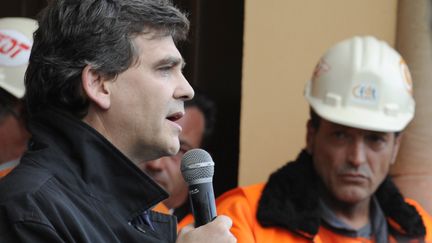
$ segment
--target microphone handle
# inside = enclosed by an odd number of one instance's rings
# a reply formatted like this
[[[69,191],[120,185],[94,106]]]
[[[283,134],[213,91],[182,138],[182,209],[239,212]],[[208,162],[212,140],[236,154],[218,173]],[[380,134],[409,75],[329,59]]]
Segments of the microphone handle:
[[[195,222],[195,228],[200,226],[206,224],[211,221],[217,216],[213,189],[212,182],[204,183],[199,184],[189,185],[189,195],[191,207]]]

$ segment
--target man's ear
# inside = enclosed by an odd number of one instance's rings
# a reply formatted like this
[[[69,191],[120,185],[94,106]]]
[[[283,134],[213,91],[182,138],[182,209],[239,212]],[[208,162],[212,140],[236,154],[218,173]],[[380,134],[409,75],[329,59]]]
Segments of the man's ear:
[[[312,125],[312,121],[310,120],[308,120],[307,125],[306,142],[306,149],[308,153],[312,155],[313,148],[314,144],[314,137],[317,129]]]
[[[82,86],[88,98],[96,104],[101,108],[105,110],[110,107],[110,95],[108,81],[104,80],[101,75],[94,70],[92,68],[89,64],[82,70]]]

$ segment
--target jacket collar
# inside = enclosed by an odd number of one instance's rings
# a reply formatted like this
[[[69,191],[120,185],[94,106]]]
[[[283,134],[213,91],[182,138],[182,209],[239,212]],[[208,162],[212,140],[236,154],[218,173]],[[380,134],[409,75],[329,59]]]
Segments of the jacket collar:
[[[321,222],[319,211],[318,177],[313,168],[312,162],[312,158],[304,149],[295,161],[287,164],[272,174],[264,189],[258,205],[257,218],[261,225],[265,227],[281,227],[297,233],[309,238],[313,238],[318,232]],[[378,189],[375,195],[386,217],[397,223],[402,229],[404,235],[412,237],[419,237],[425,235],[425,227],[420,216],[414,207],[406,203],[398,190],[388,176]]]
[[[64,182],[69,187],[77,189],[100,201],[120,214],[129,221],[162,200],[169,195],[105,138],[94,129],[85,123],[70,115],[52,108],[39,113],[31,118],[29,122],[29,128],[33,136],[30,145],[30,153],[42,158],[37,161],[44,167],[52,172],[57,179]]]

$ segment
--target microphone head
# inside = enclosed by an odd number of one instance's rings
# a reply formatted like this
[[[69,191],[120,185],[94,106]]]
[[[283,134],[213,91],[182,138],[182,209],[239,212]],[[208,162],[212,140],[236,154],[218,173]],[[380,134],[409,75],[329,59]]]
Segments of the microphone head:
[[[202,149],[193,149],[186,152],[183,156],[181,162],[181,171],[185,181],[190,185],[205,183],[211,182],[214,174],[214,163],[209,153]]]

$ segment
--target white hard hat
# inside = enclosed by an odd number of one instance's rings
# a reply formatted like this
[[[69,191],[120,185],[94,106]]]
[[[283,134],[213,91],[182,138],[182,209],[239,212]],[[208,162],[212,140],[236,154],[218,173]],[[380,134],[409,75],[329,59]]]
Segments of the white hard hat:
[[[33,41],[33,33],[37,27],[37,23],[35,20],[21,17],[16,17],[14,18],[0,18],[0,87],[18,98],[22,98],[25,92],[24,81],[25,71],[27,67]]]
[[[308,83],[305,90],[305,97],[314,111],[321,117],[335,123],[355,128],[383,132],[394,132],[403,130],[413,118],[415,109],[415,102],[412,95],[412,80],[407,65],[400,55],[386,43],[368,35],[367,37],[356,37],[340,42],[328,50],[316,67],[312,78]]]

